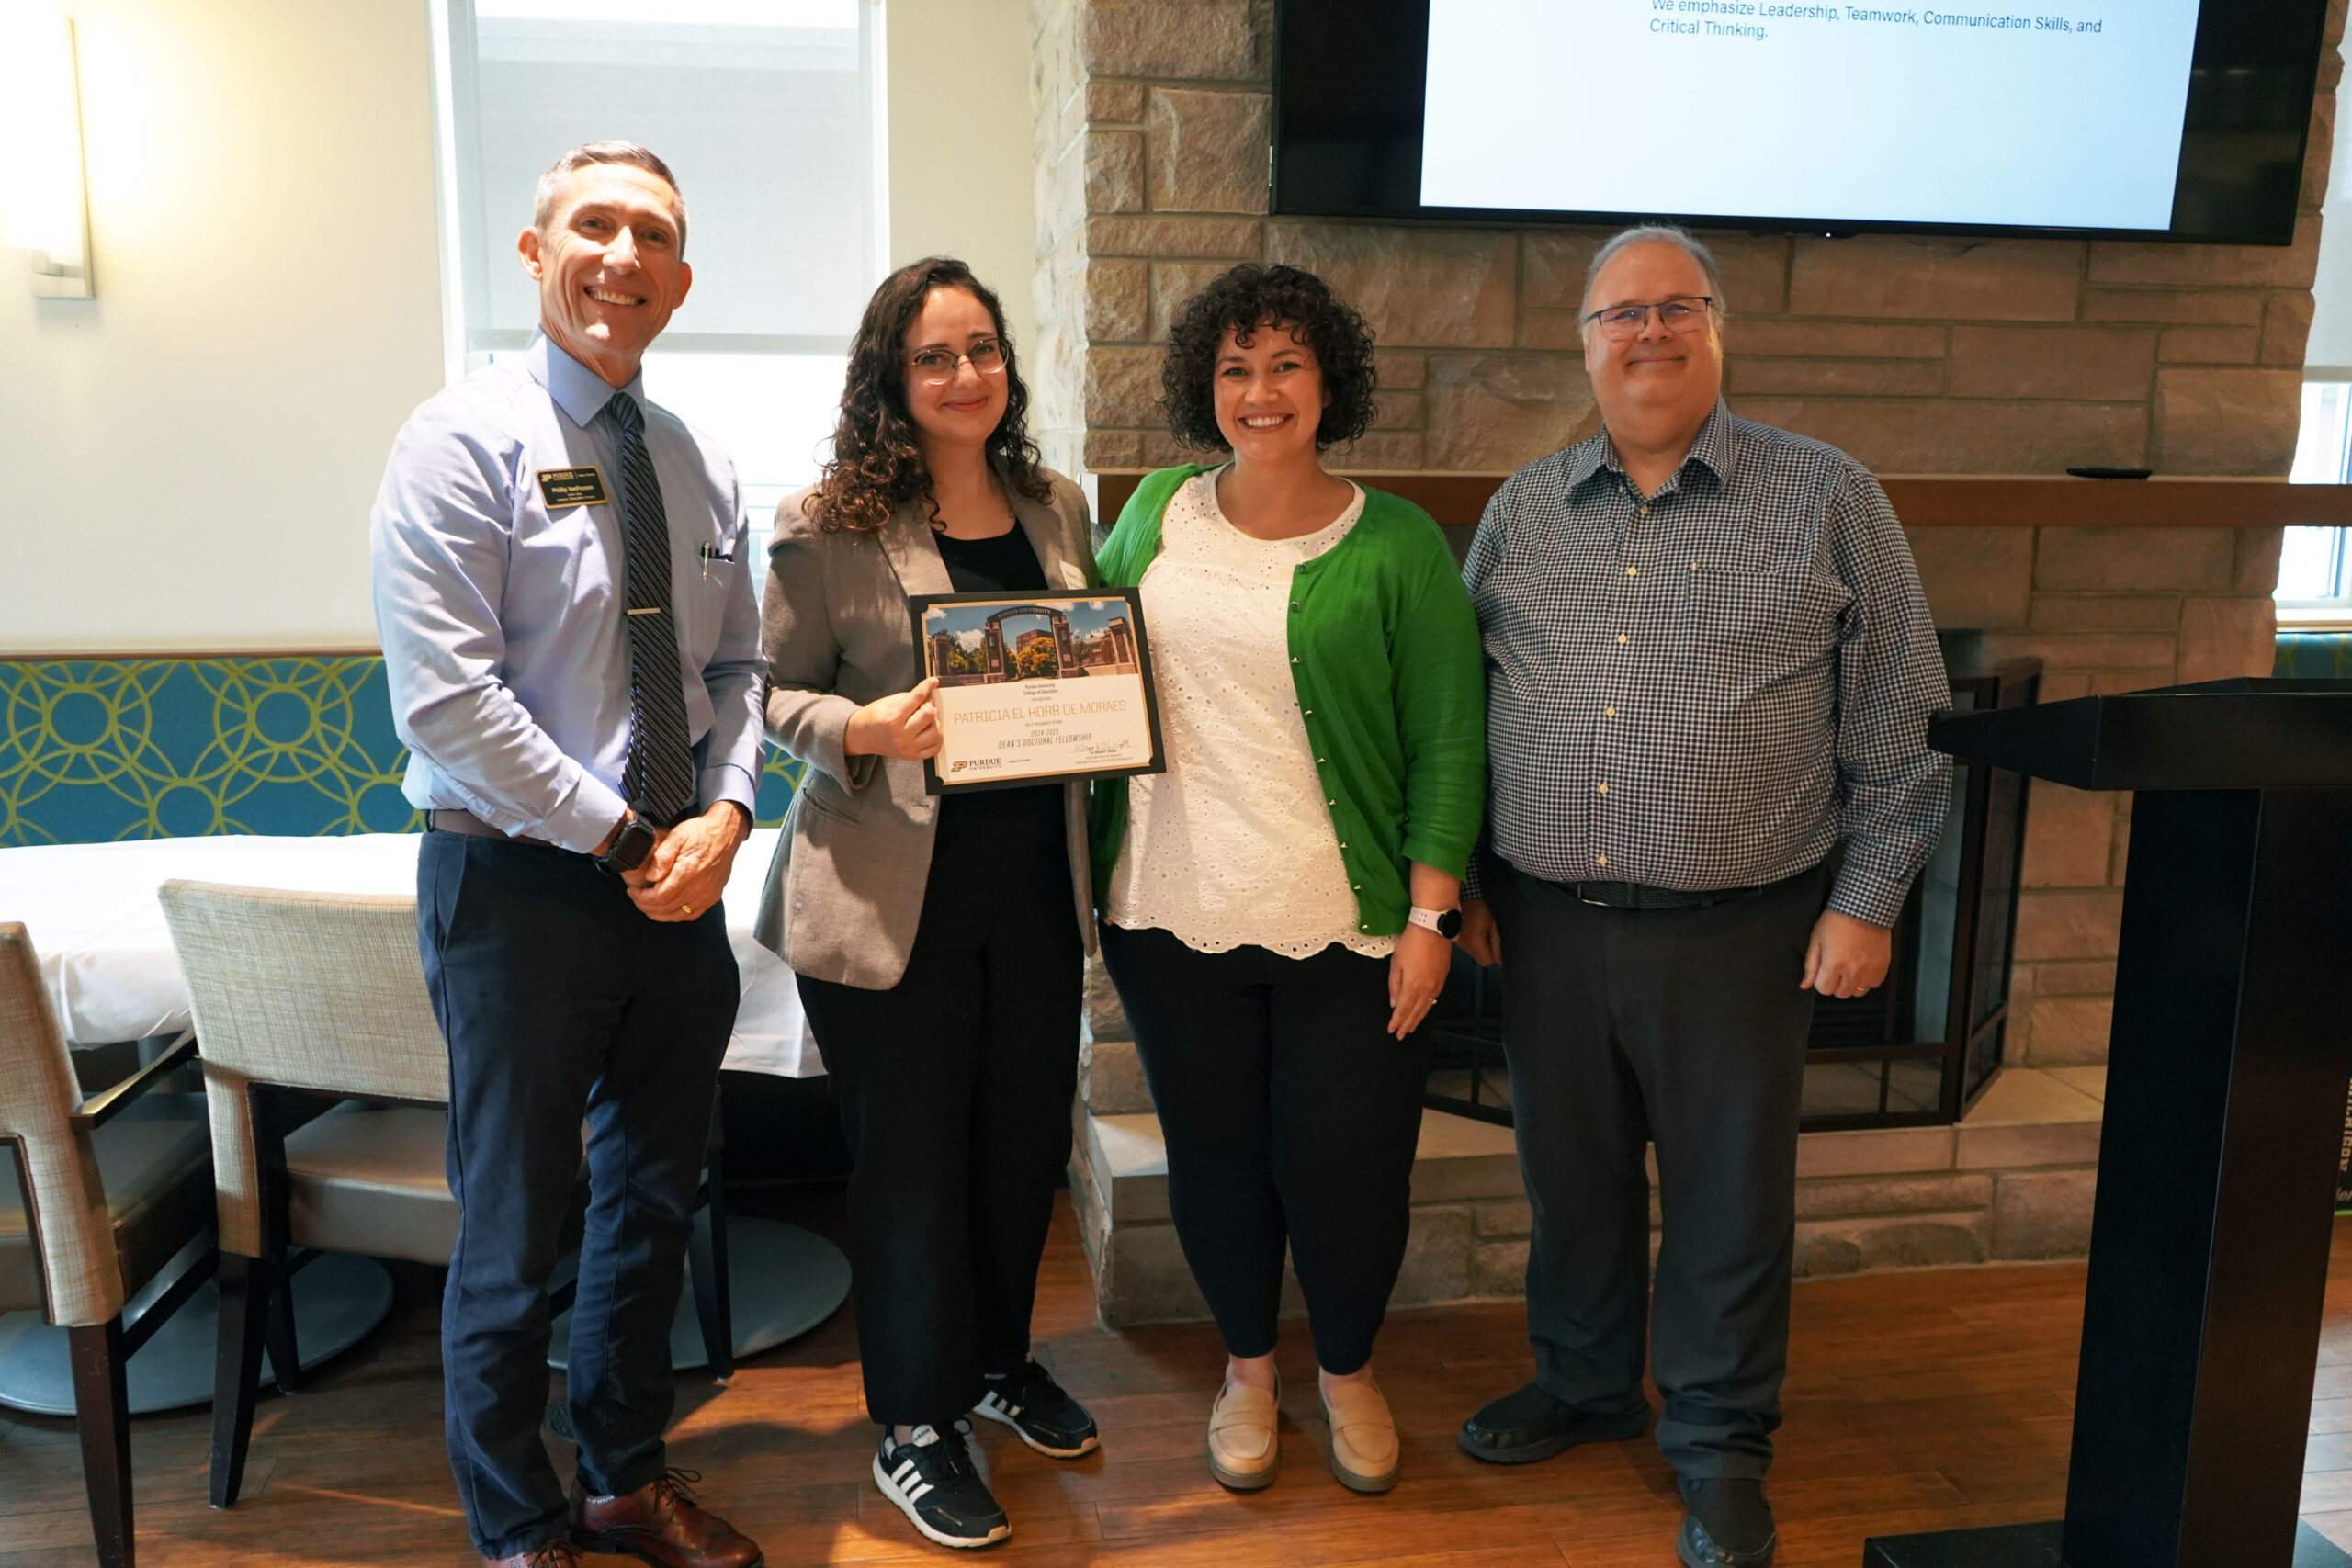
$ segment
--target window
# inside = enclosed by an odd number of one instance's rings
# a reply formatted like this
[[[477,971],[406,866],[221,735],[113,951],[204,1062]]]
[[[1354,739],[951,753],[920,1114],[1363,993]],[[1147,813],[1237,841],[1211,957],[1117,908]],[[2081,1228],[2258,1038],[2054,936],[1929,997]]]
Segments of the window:
[[[436,9],[442,92],[444,250],[453,377],[527,347],[539,319],[536,289],[514,258],[514,236],[529,220],[537,176],[568,147],[600,138],[640,141],[671,164],[687,201],[694,288],[645,362],[648,395],[712,435],[734,457],[756,531],[784,493],[812,479],[833,424],[850,335],[880,270],[882,215],[879,113],[880,18],[877,0],[443,0]]]
[[[2275,601],[2281,628],[2352,627],[2352,570],[2347,570],[2346,529],[2324,527],[2287,528]],[[2304,382],[2300,432],[2291,480],[2298,483],[2352,484],[2352,380],[2314,379]]]
[[[2337,484],[2352,482],[2352,181],[2332,181],[2324,201],[2322,244],[2312,288],[2314,310],[2306,347],[2300,434],[2290,479],[2298,483]],[[2346,570],[2346,530],[2314,527],[2287,529],[2275,598],[2280,628],[2328,629],[2352,626],[2352,586]],[[2334,168],[2352,168],[2352,115],[2340,117],[2334,132]]]

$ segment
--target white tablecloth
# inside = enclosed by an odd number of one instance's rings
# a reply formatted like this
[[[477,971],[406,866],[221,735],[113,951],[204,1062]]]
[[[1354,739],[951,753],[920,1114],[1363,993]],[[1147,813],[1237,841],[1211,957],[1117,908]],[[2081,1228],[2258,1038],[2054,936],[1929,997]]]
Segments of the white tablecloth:
[[[310,837],[220,836],[0,849],[0,920],[21,920],[28,929],[53,1007],[69,1041],[85,1045],[175,1032],[191,1021],[186,983],[155,895],[162,883],[176,878],[309,891],[414,894],[418,834]],[[725,897],[727,925],[741,976],[742,995],[725,1066],[791,1077],[819,1077],[825,1070],[801,1012],[791,971],[751,937],[751,930],[777,829],[759,829],[740,851]]]

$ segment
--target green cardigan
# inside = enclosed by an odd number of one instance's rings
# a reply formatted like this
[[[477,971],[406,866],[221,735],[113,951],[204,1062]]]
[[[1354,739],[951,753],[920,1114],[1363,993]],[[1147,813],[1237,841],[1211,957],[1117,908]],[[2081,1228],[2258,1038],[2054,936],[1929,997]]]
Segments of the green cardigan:
[[[1409,904],[1408,861],[1461,877],[1481,827],[1486,783],[1484,657],[1474,613],[1450,550],[1433,520],[1410,502],[1369,488],[1361,518],[1339,545],[1295,569],[1289,640],[1296,694],[1364,933],[1392,935],[1403,931]],[[1159,550],[1164,509],[1181,486],[1204,468],[1182,465],[1144,478],[1097,557],[1106,585],[1136,586]],[[1110,875],[1125,840],[1128,786],[1121,780],[1098,781],[1092,791],[1091,837],[1097,906],[1106,907]]]

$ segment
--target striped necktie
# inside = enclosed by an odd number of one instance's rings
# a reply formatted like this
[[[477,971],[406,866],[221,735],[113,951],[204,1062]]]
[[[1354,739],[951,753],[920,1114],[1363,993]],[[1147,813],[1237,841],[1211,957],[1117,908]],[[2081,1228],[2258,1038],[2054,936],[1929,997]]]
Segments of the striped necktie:
[[[621,506],[626,539],[626,615],[629,653],[631,733],[622,787],[633,808],[664,829],[675,825],[695,802],[696,782],[672,602],[671,547],[660,484],[643,438],[643,412],[630,395],[616,392],[605,407],[618,435]]]

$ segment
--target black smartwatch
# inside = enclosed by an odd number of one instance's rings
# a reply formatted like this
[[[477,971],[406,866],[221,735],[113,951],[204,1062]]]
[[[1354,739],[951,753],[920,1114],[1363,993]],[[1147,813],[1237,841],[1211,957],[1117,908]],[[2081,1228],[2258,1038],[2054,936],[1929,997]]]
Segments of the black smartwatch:
[[[1409,908],[1408,919],[1410,924],[1432,931],[1445,940],[1452,941],[1459,935],[1463,925],[1463,915],[1458,908],[1439,911],[1416,907]]]
[[[656,840],[655,831],[646,820],[639,807],[632,805],[628,818],[615,835],[607,852],[596,858],[595,863],[616,877],[636,869],[643,863]]]

